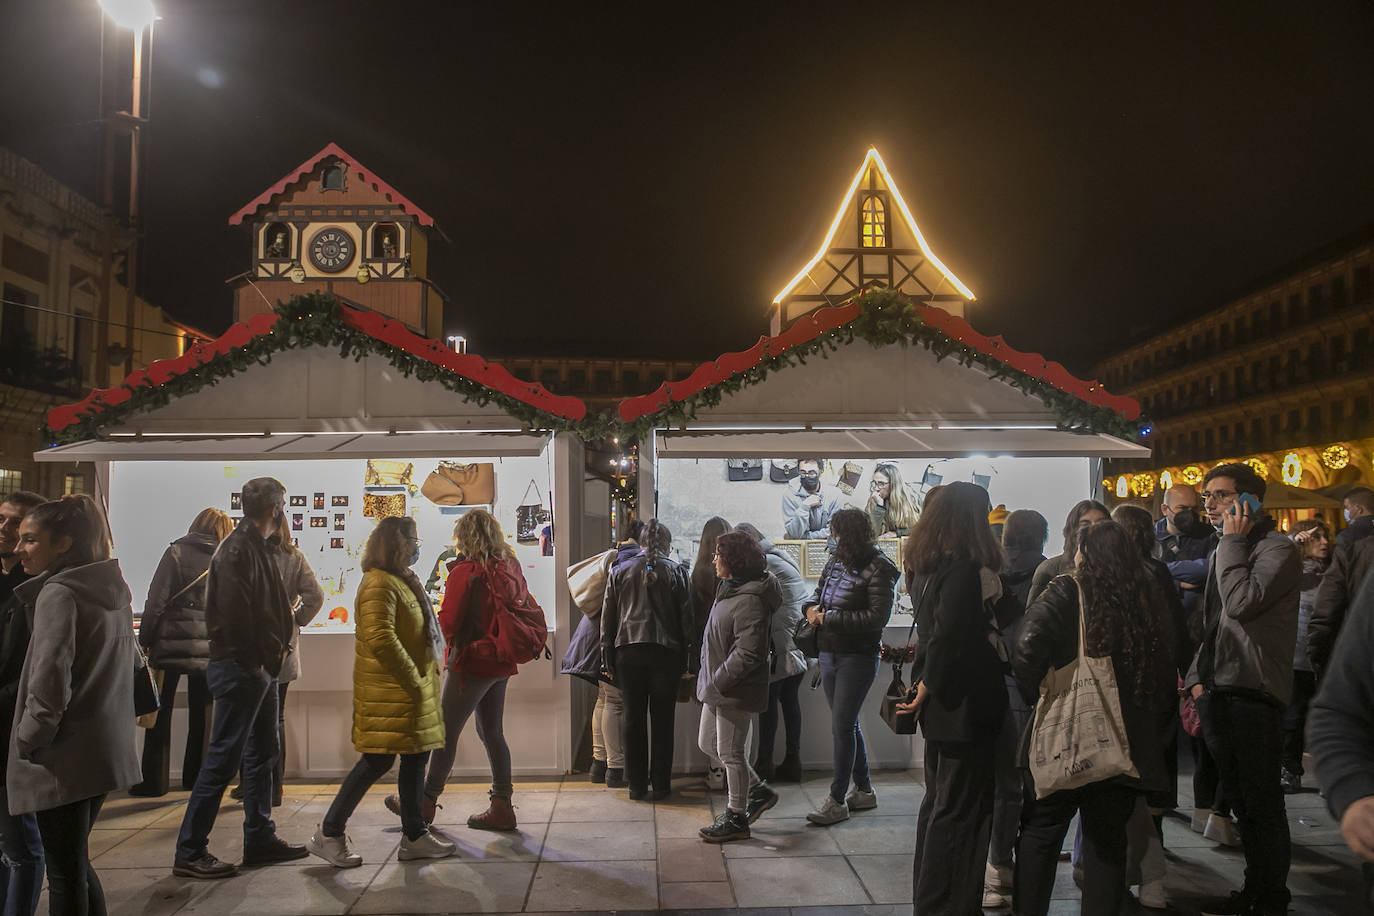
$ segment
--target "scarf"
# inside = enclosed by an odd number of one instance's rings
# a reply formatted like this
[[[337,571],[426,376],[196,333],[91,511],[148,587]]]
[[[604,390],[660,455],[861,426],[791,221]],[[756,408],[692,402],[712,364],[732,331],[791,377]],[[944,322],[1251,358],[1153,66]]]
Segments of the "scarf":
[[[444,645],[438,622],[430,600],[416,573],[410,569],[406,569],[401,576],[417,599],[422,610],[429,660],[441,665],[444,655]]]

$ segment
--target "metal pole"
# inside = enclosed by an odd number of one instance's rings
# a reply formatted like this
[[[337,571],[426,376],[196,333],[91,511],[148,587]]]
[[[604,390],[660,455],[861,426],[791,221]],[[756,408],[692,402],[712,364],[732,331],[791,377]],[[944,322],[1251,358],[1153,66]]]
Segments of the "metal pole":
[[[127,353],[124,370],[126,375],[132,373],[134,365],[134,321],[136,301],[137,255],[141,227],[139,221],[139,152],[140,126],[143,55],[142,50],[143,32],[140,28],[134,33],[130,139],[130,169],[129,214],[130,242],[126,252],[126,313],[125,346]]]

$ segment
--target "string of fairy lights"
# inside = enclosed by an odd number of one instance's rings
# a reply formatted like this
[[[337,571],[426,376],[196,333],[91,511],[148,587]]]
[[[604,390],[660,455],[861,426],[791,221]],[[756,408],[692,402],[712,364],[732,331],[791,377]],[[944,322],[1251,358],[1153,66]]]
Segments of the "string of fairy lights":
[[[1148,498],[1177,484],[1196,486],[1201,483],[1208,468],[1239,461],[1250,466],[1262,480],[1277,479],[1289,486],[1302,487],[1305,479],[1318,480],[1318,470],[1334,472],[1344,469],[1356,461],[1355,447],[1344,443],[1335,443],[1322,447],[1301,448],[1286,452],[1278,459],[1277,454],[1225,459],[1208,464],[1194,463],[1153,471],[1123,474],[1102,480],[1105,490],[1120,499]]]

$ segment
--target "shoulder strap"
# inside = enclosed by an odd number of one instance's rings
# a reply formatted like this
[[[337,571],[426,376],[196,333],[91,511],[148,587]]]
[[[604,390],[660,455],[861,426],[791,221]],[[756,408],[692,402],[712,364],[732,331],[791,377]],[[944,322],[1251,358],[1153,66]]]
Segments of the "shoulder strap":
[[[166,603],[170,605],[174,603],[176,599],[180,597],[208,576],[209,567],[190,582],[169,598]]]
[[[528,504],[523,501],[532,489],[535,493],[539,505],[543,506],[543,499],[542,494],[538,487],[535,479],[532,477],[521,500],[522,505]]]

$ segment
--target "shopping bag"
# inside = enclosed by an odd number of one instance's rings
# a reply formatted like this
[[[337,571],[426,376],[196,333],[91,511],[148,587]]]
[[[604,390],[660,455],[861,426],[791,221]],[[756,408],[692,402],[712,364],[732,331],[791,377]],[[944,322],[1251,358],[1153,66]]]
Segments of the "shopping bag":
[[[567,582],[574,603],[585,616],[592,617],[598,615],[602,609],[606,585],[617,550],[613,548],[580,561],[567,569]]]
[[[1138,772],[1132,761],[1120,706],[1118,686],[1110,657],[1093,658],[1086,655],[1082,590],[1079,594],[1079,628],[1077,657],[1062,668],[1050,671],[1042,682],[1034,720],[1029,761],[1037,798],[1119,776],[1139,777]]]

